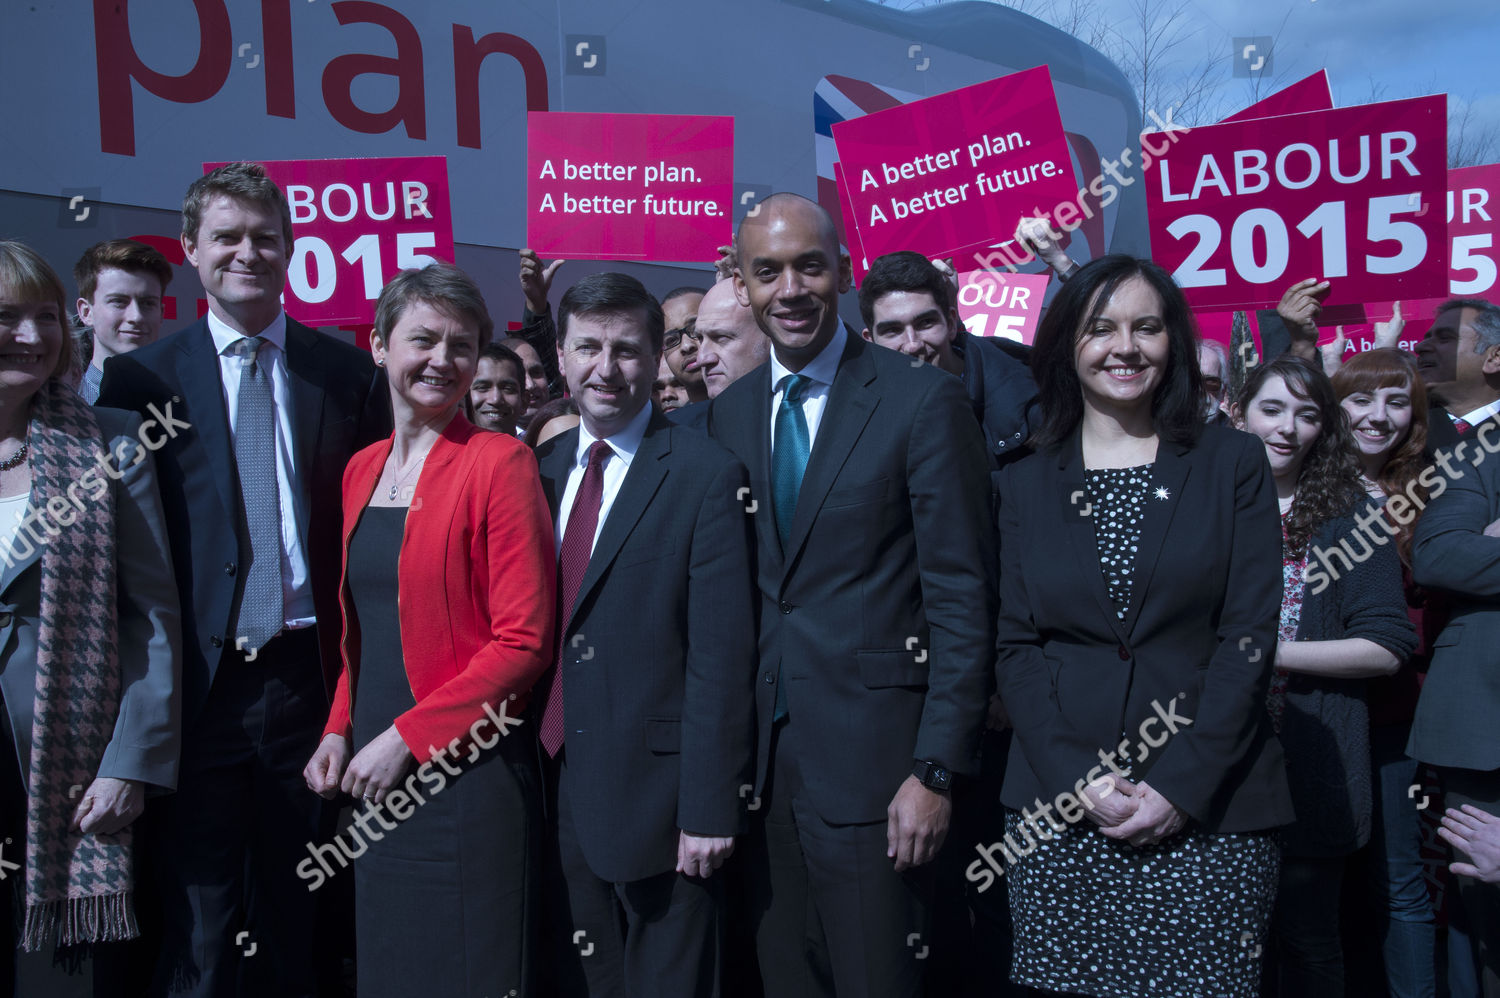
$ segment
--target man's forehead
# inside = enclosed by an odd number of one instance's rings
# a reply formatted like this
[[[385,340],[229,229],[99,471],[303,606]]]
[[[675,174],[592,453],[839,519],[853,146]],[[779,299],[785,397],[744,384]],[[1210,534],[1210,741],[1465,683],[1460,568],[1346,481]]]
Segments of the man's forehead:
[[[759,215],[746,218],[740,228],[739,248],[743,257],[755,258],[764,254],[767,249],[774,249],[776,255],[798,257],[819,253],[831,260],[838,258],[838,238],[830,218],[815,204],[809,201],[791,199],[763,204]]]

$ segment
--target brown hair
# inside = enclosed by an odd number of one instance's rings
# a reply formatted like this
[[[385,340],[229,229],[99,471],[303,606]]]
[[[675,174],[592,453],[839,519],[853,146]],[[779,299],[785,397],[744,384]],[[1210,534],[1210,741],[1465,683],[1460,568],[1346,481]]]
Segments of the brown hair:
[[[111,268],[131,273],[143,273],[158,278],[163,294],[173,276],[172,265],[159,251],[142,243],[128,239],[116,239],[95,244],[87,249],[74,266],[73,273],[79,298],[93,302],[99,275],[103,270]]]
[[[494,326],[481,292],[473,280],[460,269],[450,264],[436,262],[419,269],[403,270],[383,288],[377,303],[374,320],[374,332],[382,346],[388,346],[391,334],[407,307],[413,302],[421,302],[451,316],[470,318],[478,325],[477,351],[483,351],[492,338]]]
[[[285,196],[279,186],[270,179],[264,167],[257,163],[237,162],[224,165],[199,178],[192,183],[185,194],[182,209],[182,235],[196,242],[204,210],[215,197],[224,196],[276,209],[282,221],[286,252],[290,255],[294,244],[290,208]]]
[[[1409,494],[1420,511],[1425,504],[1429,490],[1419,482],[1419,476],[1427,464],[1424,454],[1427,441],[1428,407],[1426,387],[1417,371],[1415,357],[1397,348],[1380,348],[1359,353],[1347,360],[1331,378],[1335,394],[1340,403],[1348,396],[1391,388],[1406,389],[1410,395],[1412,415],[1411,423],[1404,438],[1387,457],[1378,477],[1378,484],[1388,497],[1400,494]],[[1419,516],[1407,523],[1398,523],[1397,546],[1403,560],[1410,564],[1411,543]]]

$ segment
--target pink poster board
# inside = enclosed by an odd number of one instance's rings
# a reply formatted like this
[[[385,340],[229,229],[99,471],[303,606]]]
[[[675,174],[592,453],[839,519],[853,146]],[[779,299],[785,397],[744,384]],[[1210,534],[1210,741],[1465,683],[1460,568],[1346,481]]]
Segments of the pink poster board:
[[[1446,192],[1446,99],[1436,96],[1194,128],[1146,169],[1148,212],[1153,258],[1172,273],[1196,309],[1273,308],[1286,286],[1303,277],[1322,276],[1335,281],[1328,304],[1389,300],[1393,292],[1412,298],[1441,295],[1447,287],[1447,239],[1443,212],[1437,210]]]
[[[960,319],[970,334],[978,336],[1006,337],[1029,345],[1033,342],[1051,272],[1036,274],[1012,273],[1004,271],[976,270],[960,273],[957,304]]]
[[[832,129],[858,233],[869,260],[896,250],[914,250],[930,257],[951,257],[1013,233],[1021,217],[1038,213],[1040,207],[1075,201],[1078,190],[1047,67],[1043,66],[834,124]]]
[[[529,111],[527,133],[528,189],[528,244],[542,256],[578,259],[686,262],[717,260],[717,247],[732,242],[733,156],[733,117],[725,116],[627,114]]]

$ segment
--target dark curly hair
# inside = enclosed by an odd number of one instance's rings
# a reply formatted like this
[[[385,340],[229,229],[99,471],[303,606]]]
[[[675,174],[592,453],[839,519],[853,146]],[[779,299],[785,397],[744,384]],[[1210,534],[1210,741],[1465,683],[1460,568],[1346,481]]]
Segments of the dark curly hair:
[[[1031,369],[1036,382],[1043,419],[1041,427],[1034,433],[1029,445],[1039,450],[1070,438],[1083,416],[1083,396],[1075,359],[1078,342],[1099,316],[1121,283],[1139,276],[1156,291],[1162,301],[1162,319],[1169,346],[1167,365],[1151,399],[1153,424],[1160,437],[1181,445],[1193,445],[1202,431],[1203,390],[1198,362],[1198,336],[1185,296],[1165,270],[1151,261],[1112,253],[1089,262],[1068,279],[1040,321],[1031,356]]]
[[[1337,402],[1330,378],[1304,358],[1285,355],[1251,370],[1234,406],[1240,420],[1270,378],[1280,377],[1293,397],[1316,405],[1324,421],[1315,443],[1305,457],[1299,472],[1295,498],[1285,521],[1286,542],[1292,556],[1302,558],[1314,533],[1328,521],[1350,513],[1368,497],[1360,482],[1362,472],[1346,414]]]
[[[1420,511],[1425,505],[1429,491],[1418,478],[1428,464],[1425,454],[1427,440],[1428,408],[1426,388],[1417,371],[1415,359],[1410,353],[1394,348],[1379,348],[1357,354],[1345,362],[1331,379],[1334,392],[1340,403],[1349,396],[1358,393],[1373,393],[1381,389],[1398,388],[1407,391],[1410,397],[1411,423],[1407,432],[1387,456],[1378,476],[1378,484],[1386,496],[1408,495]],[[1397,532],[1397,550],[1409,567],[1412,541],[1419,515],[1406,523],[1394,522]]]

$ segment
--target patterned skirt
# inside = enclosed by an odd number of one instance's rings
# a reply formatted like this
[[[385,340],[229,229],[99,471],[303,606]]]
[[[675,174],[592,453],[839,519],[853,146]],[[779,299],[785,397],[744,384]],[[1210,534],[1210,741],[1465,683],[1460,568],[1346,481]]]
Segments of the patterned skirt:
[[[1203,998],[1207,996],[1257,997],[1260,988],[1261,958],[1278,882],[1280,850],[1274,833],[1210,834],[1189,829],[1155,846],[1139,848],[1107,838],[1087,819],[1042,840],[1016,811],[1006,811],[1007,850],[1016,857],[1007,874],[1014,935],[1012,980],[1030,987],[1109,998]]]

